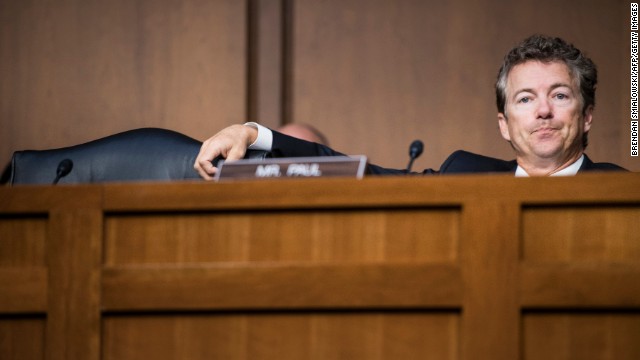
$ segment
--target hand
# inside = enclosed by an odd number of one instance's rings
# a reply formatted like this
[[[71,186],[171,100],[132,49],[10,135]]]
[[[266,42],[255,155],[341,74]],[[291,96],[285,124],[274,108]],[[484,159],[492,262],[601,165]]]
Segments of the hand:
[[[258,130],[250,126],[240,125],[232,125],[222,130],[204,142],[194,164],[194,168],[204,180],[212,180],[217,170],[211,161],[220,155],[228,161],[238,160],[243,158],[249,145],[256,141]]]

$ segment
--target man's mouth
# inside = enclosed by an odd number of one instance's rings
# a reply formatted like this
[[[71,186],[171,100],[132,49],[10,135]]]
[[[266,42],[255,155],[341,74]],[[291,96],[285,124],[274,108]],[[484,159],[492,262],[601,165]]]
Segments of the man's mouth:
[[[558,130],[558,129],[550,127],[542,127],[533,131],[533,133],[536,133],[542,135],[547,135],[552,133]]]

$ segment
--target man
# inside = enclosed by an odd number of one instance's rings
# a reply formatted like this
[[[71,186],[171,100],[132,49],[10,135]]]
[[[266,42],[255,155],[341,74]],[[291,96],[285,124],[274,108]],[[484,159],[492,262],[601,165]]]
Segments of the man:
[[[499,126],[502,137],[510,143],[515,152],[516,160],[506,161],[458,150],[448,157],[437,172],[428,168],[423,174],[444,173],[510,172],[517,176],[545,176],[574,175],[580,171],[594,171],[625,170],[616,165],[607,163],[593,163],[584,153],[593,117],[597,76],[595,64],[575,47],[558,38],[535,35],[526,39],[507,54],[499,71],[496,86]],[[212,158],[221,155],[230,160],[241,159],[247,148],[269,150],[277,157],[320,156],[339,156],[343,155],[325,146],[292,138],[253,123],[228,127],[204,142],[194,167],[203,178],[211,179],[216,170],[211,163]],[[403,174],[403,170],[388,169],[369,164],[368,172],[372,174]]]

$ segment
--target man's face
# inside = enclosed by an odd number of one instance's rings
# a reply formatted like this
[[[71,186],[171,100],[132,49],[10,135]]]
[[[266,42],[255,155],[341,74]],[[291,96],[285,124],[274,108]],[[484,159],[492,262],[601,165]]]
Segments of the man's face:
[[[498,113],[500,130],[503,137],[512,143],[519,163],[538,165],[554,163],[559,166],[570,160],[577,158],[583,152],[582,135],[590,129],[592,118],[592,107],[588,108],[584,115],[582,111],[582,101],[577,82],[572,79],[568,67],[562,62],[545,63],[537,61],[529,61],[512,67],[507,80],[505,113]]]

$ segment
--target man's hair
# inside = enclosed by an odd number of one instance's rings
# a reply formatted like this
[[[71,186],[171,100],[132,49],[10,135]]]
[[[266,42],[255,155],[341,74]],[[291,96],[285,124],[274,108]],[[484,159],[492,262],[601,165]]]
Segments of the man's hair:
[[[582,113],[590,106],[595,106],[596,98],[596,84],[598,81],[598,72],[594,63],[579,50],[572,45],[561,39],[542,35],[534,35],[529,37],[512,49],[506,55],[498,73],[498,79],[496,82],[496,100],[498,107],[498,111],[504,114],[504,110],[507,100],[506,88],[507,86],[507,78],[514,66],[529,61],[536,61],[547,62],[560,61],[566,64],[569,69],[569,73],[577,83],[580,89],[580,94],[582,98]]]
[[[526,39],[511,50],[505,57],[499,71],[495,87],[498,112],[505,114],[507,78],[510,72],[516,65],[531,61],[538,61],[547,63],[557,61],[565,63],[573,79],[577,84],[580,90],[582,105],[582,112],[584,116],[589,106],[595,106],[595,93],[597,81],[597,72],[596,65],[577,48],[560,38],[541,35],[533,35]],[[586,132],[583,141],[583,147],[587,146],[587,136]]]

